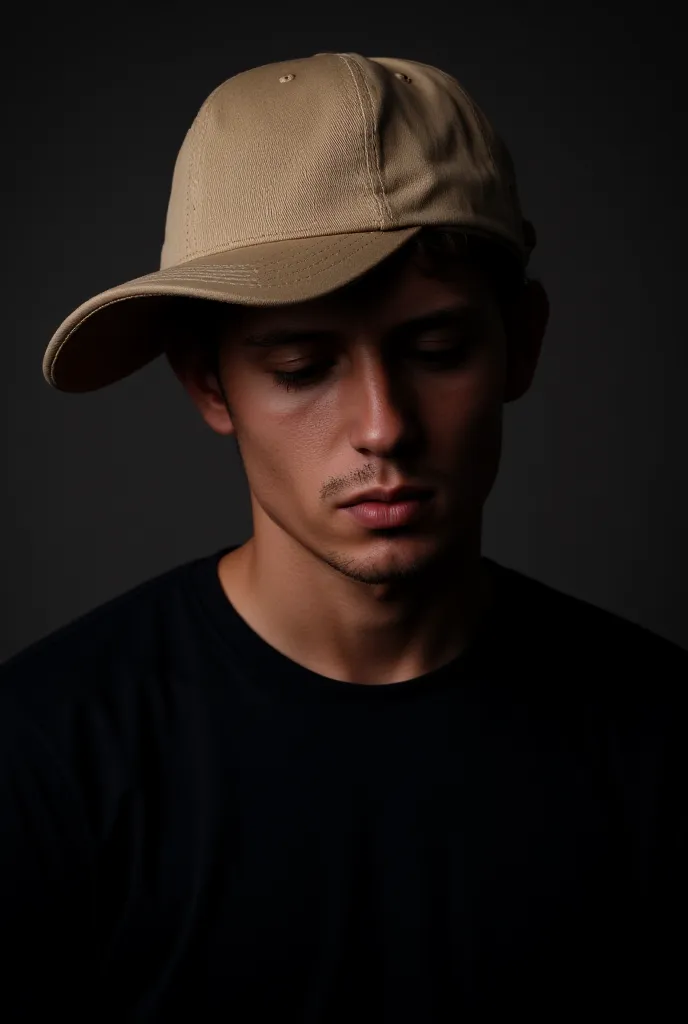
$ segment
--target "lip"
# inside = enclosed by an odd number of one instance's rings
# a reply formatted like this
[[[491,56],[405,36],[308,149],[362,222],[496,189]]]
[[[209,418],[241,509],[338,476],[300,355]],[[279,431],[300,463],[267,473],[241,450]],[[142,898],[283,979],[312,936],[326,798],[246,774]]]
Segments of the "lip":
[[[427,494],[425,497],[416,497],[394,502],[382,501],[364,501],[342,508],[362,526],[373,529],[385,529],[403,527],[416,523],[423,518],[431,505]]]
[[[373,488],[359,493],[341,504],[340,507],[346,508],[366,502],[380,502],[392,504],[430,497],[432,489],[421,485],[402,485],[396,488],[386,490],[382,488]]]

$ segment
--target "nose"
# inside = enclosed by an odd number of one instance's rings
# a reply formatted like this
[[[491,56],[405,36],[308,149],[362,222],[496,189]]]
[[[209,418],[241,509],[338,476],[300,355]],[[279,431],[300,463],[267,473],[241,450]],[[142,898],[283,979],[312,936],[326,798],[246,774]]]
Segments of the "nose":
[[[418,433],[417,413],[415,409],[411,390],[401,373],[388,366],[378,350],[362,352],[355,359],[344,397],[352,447],[361,452],[383,456],[410,442]]]

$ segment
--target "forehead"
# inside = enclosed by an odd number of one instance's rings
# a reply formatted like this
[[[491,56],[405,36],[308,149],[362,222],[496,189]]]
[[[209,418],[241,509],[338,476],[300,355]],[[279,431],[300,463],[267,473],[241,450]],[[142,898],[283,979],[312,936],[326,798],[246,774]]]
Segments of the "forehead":
[[[451,275],[444,280],[428,276],[410,263],[387,281],[373,273],[331,293],[306,302],[276,307],[240,307],[234,327],[239,335],[261,331],[312,326],[336,327],[341,330],[363,324],[369,329],[383,331],[393,325],[451,306],[488,307],[495,302],[484,273],[469,264],[461,264],[452,269]]]

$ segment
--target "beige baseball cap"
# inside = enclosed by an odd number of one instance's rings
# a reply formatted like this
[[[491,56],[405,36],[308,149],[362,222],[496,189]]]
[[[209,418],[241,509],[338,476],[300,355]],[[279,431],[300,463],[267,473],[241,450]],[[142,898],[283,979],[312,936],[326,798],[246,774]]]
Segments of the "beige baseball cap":
[[[336,290],[378,265],[426,225],[462,227],[466,232],[489,237],[509,248],[525,267],[535,242],[534,228],[522,217],[511,155],[483,113],[454,77],[435,67],[407,59],[368,58],[355,53],[319,53],[309,57],[268,64],[236,74],[217,87],[203,103],[180,148],[173,175],[160,269],[102,292],[79,306],[57,329],[43,356],[43,374],[50,385],[65,392],[90,392],[124,378],[162,354],[176,332],[177,295],[252,306],[274,306],[302,302]]]

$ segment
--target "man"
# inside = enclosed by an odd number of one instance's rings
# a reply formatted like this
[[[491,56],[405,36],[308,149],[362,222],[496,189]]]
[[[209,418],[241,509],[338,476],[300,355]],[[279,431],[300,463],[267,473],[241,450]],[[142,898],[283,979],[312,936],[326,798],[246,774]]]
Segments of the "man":
[[[544,289],[525,275],[536,232],[521,214],[510,155],[481,111],[449,74],[413,61],[328,53],[256,68],[231,78],[209,96],[185,139],[175,169],[160,271],[90,299],[60,326],[45,353],[45,378],[61,391],[91,391],[123,378],[162,352],[207,424],[238,443],[251,494],[253,536],[145,582],[7,661],[2,678],[3,986],[7,1020],[41,1020],[47,1009],[88,1021],[459,1021],[514,1016],[556,1021],[596,1011],[661,1015],[683,1008],[686,823],[683,700],[688,654],[647,631],[493,563],[481,553],[481,517],[499,465],[503,406],[529,390],[549,313]]]

